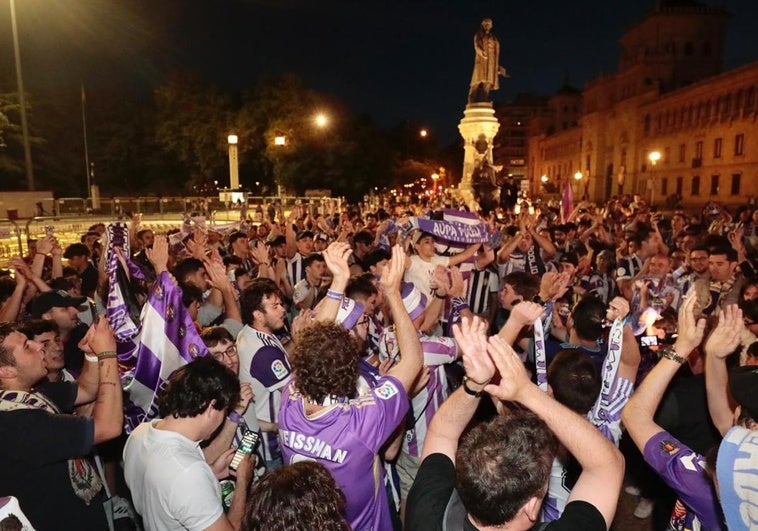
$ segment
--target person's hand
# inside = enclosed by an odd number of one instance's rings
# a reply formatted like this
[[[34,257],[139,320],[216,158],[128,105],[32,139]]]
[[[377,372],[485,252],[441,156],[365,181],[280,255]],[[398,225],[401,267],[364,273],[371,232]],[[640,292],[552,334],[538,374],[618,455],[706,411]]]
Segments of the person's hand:
[[[332,242],[322,254],[329,270],[335,280],[339,279],[340,281],[347,282],[350,276],[350,271],[348,263],[348,259],[352,251],[349,244],[344,242]]]
[[[500,376],[499,384],[488,384],[483,391],[501,400],[510,401],[517,401],[522,392],[532,384],[521,359],[509,345],[497,336],[490,336],[488,343],[488,351]]]
[[[19,257],[14,257],[9,261],[9,265],[15,272],[15,277],[18,282],[20,276],[25,280],[31,280],[34,275],[31,269],[27,263],[23,259]]]
[[[707,356],[714,356],[719,359],[723,359],[735,351],[739,345],[742,331],[744,326],[742,312],[737,305],[728,305],[725,310],[719,312],[717,325],[706,341],[705,350]]]
[[[438,295],[443,296],[447,296],[447,295],[451,289],[451,284],[450,279],[448,276],[448,270],[445,266],[437,265],[432,273],[432,277],[430,280],[430,288],[436,291]]]
[[[728,239],[730,243],[735,250],[739,251],[744,248],[743,240],[744,228],[740,226],[731,231],[728,235]]]
[[[84,352],[90,354],[99,354],[103,352],[116,352],[116,340],[108,319],[104,317],[100,317],[97,322],[93,323],[88,330],[83,339],[79,342],[78,347]]]
[[[222,262],[221,264],[209,260],[205,260],[203,263],[207,273],[211,287],[221,290],[225,289],[233,289],[231,282],[226,273],[226,269]]]
[[[234,457],[236,450],[232,448],[229,448],[222,453],[214,462],[209,465],[211,469],[218,480],[222,480],[230,475],[229,465]],[[241,467],[242,462],[238,468],[238,472]]]
[[[630,306],[628,301],[622,297],[618,296],[610,301],[607,311],[606,316],[608,320],[614,321],[618,319],[623,319],[629,314],[630,310]]]
[[[291,326],[291,332],[293,338],[297,336],[299,332],[306,328],[313,322],[314,314],[313,310],[307,309],[303,309],[298,315],[294,317]]]
[[[465,286],[462,274],[457,266],[451,266],[450,269],[450,287],[448,291],[448,295],[454,297],[463,297],[465,292]]]
[[[542,305],[533,302],[523,301],[514,306],[510,313],[509,320],[511,320],[520,327],[532,325],[536,319],[541,318],[544,314],[544,309]]]
[[[265,244],[265,243],[259,240],[255,244],[250,250],[250,254],[252,258],[256,264],[266,263],[270,263],[268,249]]]
[[[258,458],[256,454],[248,453],[243,456],[238,465],[236,472],[231,471],[231,475],[236,476],[236,490],[240,490],[247,489],[254,474],[256,464]]]
[[[377,368],[378,372],[382,377],[387,375],[394,364],[393,358],[389,357],[380,362]]]
[[[185,243],[187,249],[193,257],[202,261],[205,259],[205,255],[207,240],[207,236],[200,228],[195,228],[193,234],[193,238],[187,240]]]
[[[486,332],[488,322],[478,317],[463,318],[461,323],[453,326],[453,333],[459,349],[463,352],[463,363],[467,376],[474,382],[480,385],[484,385],[490,381],[495,371],[495,367],[487,351],[488,346]]]
[[[381,275],[380,284],[384,293],[386,294],[395,292],[399,294],[401,282],[404,274],[406,255],[401,246],[395,245],[392,249],[392,258],[384,268]]]
[[[676,353],[683,357],[687,357],[693,350],[699,346],[703,338],[706,322],[705,318],[695,319],[695,306],[697,303],[697,297],[693,295],[686,296],[679,310],[678,327],[678,336],[674,346]]]
[[[62,246],[61,245],[57,238],[53,237],[53,246],[51,252],[52,256],[60,258],[62,256],[63,252]]]
[[[50,254],[56,242],[55,236],[50,235],[46,235],[46,236],[38,240],[36,247],[36,252],[45,255]]]
[[[167,270],[168,259],[169,255],[168,248],[168,241],[166,237],[155,235],[154,242],[152,248],[146,248],[145,252],[148,259],[152,265],[157,275]]]
[[[570,280],[570,275],[566,272],[561,273],[555,272],[546,272],[542,277],[540,284],[540,290],[539,294],[541,299],[545,302],[559,298],[566,293]]]
[[[240,383],[240,399],[235,408],[234,411],[241,415],[246,411],[250,402],[254,399],[254,395],[251,383]]]

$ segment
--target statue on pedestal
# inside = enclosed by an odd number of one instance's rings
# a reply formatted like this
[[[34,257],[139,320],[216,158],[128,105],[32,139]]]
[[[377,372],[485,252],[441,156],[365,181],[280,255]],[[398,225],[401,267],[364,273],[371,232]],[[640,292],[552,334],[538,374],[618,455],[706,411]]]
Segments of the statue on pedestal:
[[[474,170],[471,177],[471,186],[473,191],[474,199],[478,202],[483,215],[486,216],[497,207],[499,202],[500,188],[501,183],[499,177],[499,173],[502,168],[491,164],[484,156],[478,165]]]
[[[489,91],[499,89],[499,76],[508,77],[505,68],[499,65],[499,51],[500,47],[498,39],[491,32],[493,25],[491,18],[484,18],[481,23],[481,27],[474,37],[475,61],[468,99],[469,103],[489,102]]]

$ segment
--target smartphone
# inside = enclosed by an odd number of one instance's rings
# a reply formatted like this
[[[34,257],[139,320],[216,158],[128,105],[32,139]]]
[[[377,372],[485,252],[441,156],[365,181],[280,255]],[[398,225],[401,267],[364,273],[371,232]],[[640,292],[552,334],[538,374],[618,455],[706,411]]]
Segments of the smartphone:
[[[247,430],[242,438],[239,446],[233,457],[229,467],[231,470],[236,471],[241,461],[246,454],[251,454],[257,451],[260,441],[258,433],[251,430]]]
[[[641,342],[641,346],[645,347],[656,346],[658,345],[658,339],[656,335],[644,335],[640,337]]]

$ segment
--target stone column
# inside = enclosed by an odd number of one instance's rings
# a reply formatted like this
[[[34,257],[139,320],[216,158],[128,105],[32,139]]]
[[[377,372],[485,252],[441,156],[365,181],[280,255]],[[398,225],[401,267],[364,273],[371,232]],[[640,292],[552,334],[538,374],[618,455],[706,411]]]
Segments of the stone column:
[[[487,160],[489,164],[494,165],[493,156],[493,140],[499,129],[499,122],[495,116],[495,112],[491,102],[484,102],[480,103],[469,103],[464,111],[464,117],[459,124],[459,131],[464,141],[464,158],[461,183],[458,191],[468,205],[474,200],[471,175],[483,159]]]

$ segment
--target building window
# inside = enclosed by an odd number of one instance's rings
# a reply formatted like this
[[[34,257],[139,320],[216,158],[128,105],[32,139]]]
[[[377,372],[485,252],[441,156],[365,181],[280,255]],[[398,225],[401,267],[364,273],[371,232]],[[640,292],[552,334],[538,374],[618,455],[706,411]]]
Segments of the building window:
[[[649,133],[650,129],[650,125],[651,119],[650,114],[646,114],[644,118],[644,131],[645,133]]]
[[[753,108],[755,104],[755,87],[751,87],[748,91],[745,100],[745,111],[751,111]]]
[[[741,174],[732,174],[731,179],[731,195],[740,195]]]
[[[694,176],[692,180],[691,187],[691,195],[694,196],[698,196],[700,193],[700,177],[698,176]]]
[[[719,175],[713,175],[711,176],[710,187],[710,195],[718,195],[719,181]]]
[[[734,152],[735,156],[739,156],[744,154],[744,134],[739,134],[735,136],[735,148]]]
[[[681,197],[683,192],[683,177],[680,176],[676,178],[676,194]]]
[[[669,147],[665,147],[664,149],[664,153],[663,162],[667,164],[670,162],[670,149]]]
[[[663,178],[661,181],[661,194],[664,196],[668,195],[668,178]]]
[[[684,144],[680,144],[679,149],[679,162],[685,162],[686,149],[686,145]]]
[[[714,142],[714,150],[713,154],[714,158],[719,158],[721,157],[722,149],[722,138],[716,138]]]
[[[702,159],[703,153],[703,142],[701,141],[697,141],[695,147],[695,158],[698,159]]]
[[[704,119],[706,119],[710,118],[711,110],[711,104],[710,100],[706,102],[704,110]]]

